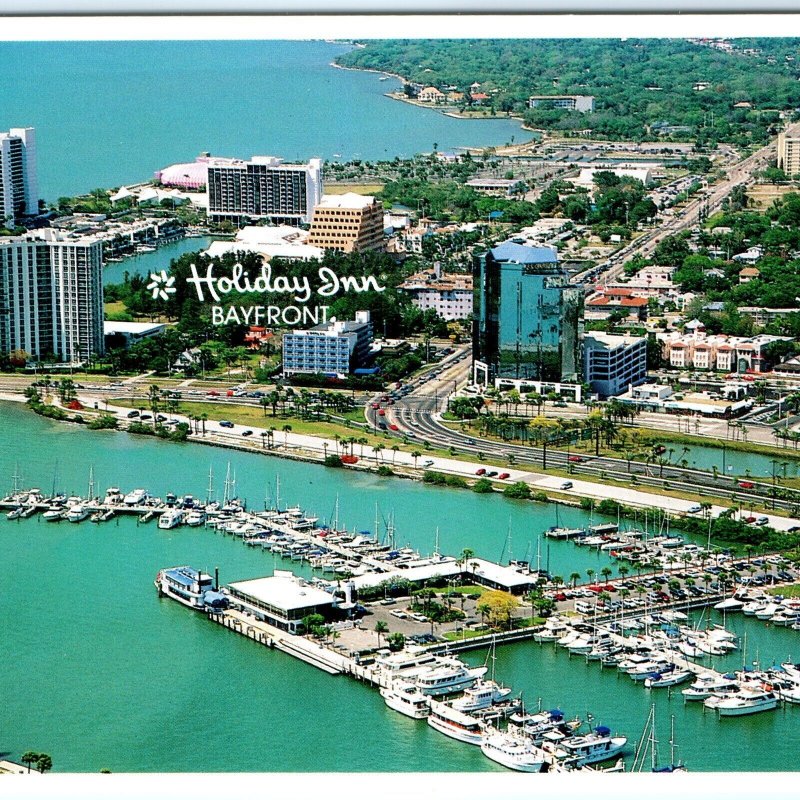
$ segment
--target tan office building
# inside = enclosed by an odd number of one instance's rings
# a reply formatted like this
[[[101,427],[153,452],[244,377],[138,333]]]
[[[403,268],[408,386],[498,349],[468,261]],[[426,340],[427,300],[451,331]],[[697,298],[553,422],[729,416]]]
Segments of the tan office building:
[[[789,177],[800,174],[800,125],[794,125],[780,132],[778,138],[778,153],[777,166],[785,172]]]
[[[353,193],[348,193],[341,195],[325,195],[315,208],[306,244],[347,253],[383,249],[384,245],[383,233],[384,229],[382,204],[372,196],[364,196]]]

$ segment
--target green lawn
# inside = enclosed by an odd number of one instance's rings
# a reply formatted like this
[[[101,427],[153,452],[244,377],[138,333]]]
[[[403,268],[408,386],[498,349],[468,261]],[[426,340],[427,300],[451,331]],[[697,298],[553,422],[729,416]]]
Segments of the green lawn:
[[[783,586],[767,590],[769,594],[776,595],[781,595],[785,597],[800,597],[800,584],[793,584],[795,585]]]

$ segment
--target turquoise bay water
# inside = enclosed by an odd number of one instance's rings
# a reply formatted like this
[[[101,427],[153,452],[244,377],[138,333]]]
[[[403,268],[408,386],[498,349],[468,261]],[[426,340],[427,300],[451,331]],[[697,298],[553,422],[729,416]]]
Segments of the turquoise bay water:
[[[333,677],[219,628],[173,602],[157,598],[152,582],[159,567],[185,563],[220,571],[223,582],[268,575],[282,561],[207,530],[162,530],[127,519],[104,525],[6,521],[0,516],[1,629],[6,657],[0,676],[0,727],[5,733],[2,748],[14,757],[29,749],[51,752],[57,771],[306,771],[310,770],[469,771],[497,769],[480,752],[387,709],[376,691],[342,677]],[[500,559],[510,528],[515,557],[535,550],[537,533],[555,522],[555,508],[427,487],[410,481],[383,479],[246,453],[229,453],[200,445],[176,445],[107,432],[96,433],[38,418],[12,403],[0,404],[0,491],[5,492],[17,463],[24,484],[85,493],[90,465],[97,484],[204,495],[210,463],[219,488],[229,459],[241,494],[256,507],[268,493],[274,497],[276,476],[280,473],[282,501],[299,503],[328,520],[339,497],[340,521],[356,529],[372,529],[376,502],[382,519],[394,511],[399,540],[431,552],[438,524],[441,551],[453,553],[468,545],[485,557]],[[526,643],[498,649],[497,675],[523,694],[528,706],[562,707],[569,715],[587,714],[637,740],[649,710],[650,694],[623,677],[548,646]],[[694,770],[752,769],[759,770],[795,769],[794,749],[800,708],[745,719],[720,721],[696,706],[683,706],[678,695],[657,694],[662,741],[666,742],[669,714],[675,714],[680,753]],[[748,632],[748,662],[758,655],[763,663],[799,655],[797,633],[734,617],[728,621],[739,633]],[[565,542],[552,542],[550,570],[568,576],[572,569],[602,568],[607,558]],[[588,521],[578,509],[561,509],[561,522],[573,526]],[[485,652],[466,655],[474,664],[484,661]]]
[[[518,123],[511,120],[459,120],[383,97],[400,83],[395,79],[380,81],[378,74],[334,69],[329,63],[348,46],[315,41],[248,41],[140,42],[0,42],[0,73],[20,77],[3,83],[0,128],[36,126],[40,196],[54,202],[59,196],[149,179],[155,171],[175,162],[191,161],[202,151],[245,158],[258,154],[305,160],[311,157],[377,160],[431,151],[435,142],[442,151],[461,146],[492,146],[526,138]]]
[[[206,249],[213,240],[211,237],[199,237],[195,238],[185,238],[160,246],[155,252],[143,253],[124,259],[120,262],[114,262],[106,263],[103,270],[103,279],[104,285],[122,283],[126,272],[131,276],[138,275],[148,275],[152,272],[164,269],[169,270],[171,260],[189,252],[196,252]]]

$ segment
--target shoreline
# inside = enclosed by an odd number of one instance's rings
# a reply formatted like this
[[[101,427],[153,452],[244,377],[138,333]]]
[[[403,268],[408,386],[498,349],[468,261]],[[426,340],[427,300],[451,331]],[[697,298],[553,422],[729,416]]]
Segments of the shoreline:
[[[526,469],[508,467],[512,481],[527,484],[532,495],[524,500],[532,503],[543,502],[580,506],[583,498],[599,501],[610,500],[628,508],[666,508],[675,514],[684,515],[691,502],[669,495],[657,494],[625,486],[585,481],[572,477],[574,494],[567,496],[558,490],[564,478],[552,473],[541,473]],[[241,441],[228,441],[225,435],[213,429],[205,434],[190,434],[186,441],[233,450],[293,459],[323,466],[328,449],[338,446],[333,440],[302,434],[286,434],[286,444],[269,448],[247,446]],[[425,472],[437,472],[460,477],[465,480],[473,480],[474,468],[494,466],[488,462],[474,463],[462,462],[435,456],[435,463],[422,468],[406,463],[389,463],[383,459],[372,464],[368,457],[362,457],[358,466],[345,464],[330,469],[352,469],[377,475],[379,466],[388,467],[393,473],[386,478],[406,478],[424,483]],[[791,517],[777,516],[772,514],[769,524],[777,531],[788,529],[789,525],[800,523]],[[493,484],[491,493],[505,496],[504,491],[511,483],[501,485]],[[79,398],[89,413],[94,413],[93,400]],[[728,509],[724,505],[712,505],[712,514],[719,515]],[[473,490],[469,484],[465,487],[440,487]],[[535,497],[540,493],[546,496],[546,501]],[[127,432],[126,428],[115,428],[115,432]],[[53,420],[70,424],[79,424],[66,420]],[[0,393],[0,400],[9,399],[7,395]],[[19,397],[16,402],[25,402],[25,398]],[[108,412],[119,413],[119,407]],[[164,441],[153,435],[153,440]]]

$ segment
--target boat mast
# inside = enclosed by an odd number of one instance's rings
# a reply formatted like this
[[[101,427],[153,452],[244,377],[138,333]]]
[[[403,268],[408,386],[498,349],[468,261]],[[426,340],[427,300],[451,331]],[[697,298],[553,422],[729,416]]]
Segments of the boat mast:
[[[90,466],[89,480],[88,489],[88,500],[91,501],[94,499],[94,479],[93,466]]]
[[[440,555],[439,550],[439,526],[436,527],[434,552],[433,555],[437,557]]]
[[[378,541],[379,519],[378,505],[376,501],[375,506],[374,533],[374,541],[377,545]]]
[[[206,504],[208,505],[212,502],[213,494],[213,465],[210,465],[209,472],[209,481],[208,485],[207,492]]]
[[[335,503],[334,516],[333,525],[334,531],[338,532],[339,524],[339,496],[337,492]]]
[[[17,494],[19,490],[19,486],[18,484],[20,476],[18,475],[19,470],[18,466],[18,462],[15,462],[14,472],[12,476],[13,480],[13,493]]]
[[[228,462],[227,465],[225,481],[224,485],[223,506],[228,505],[230,499],[230,462]]]

